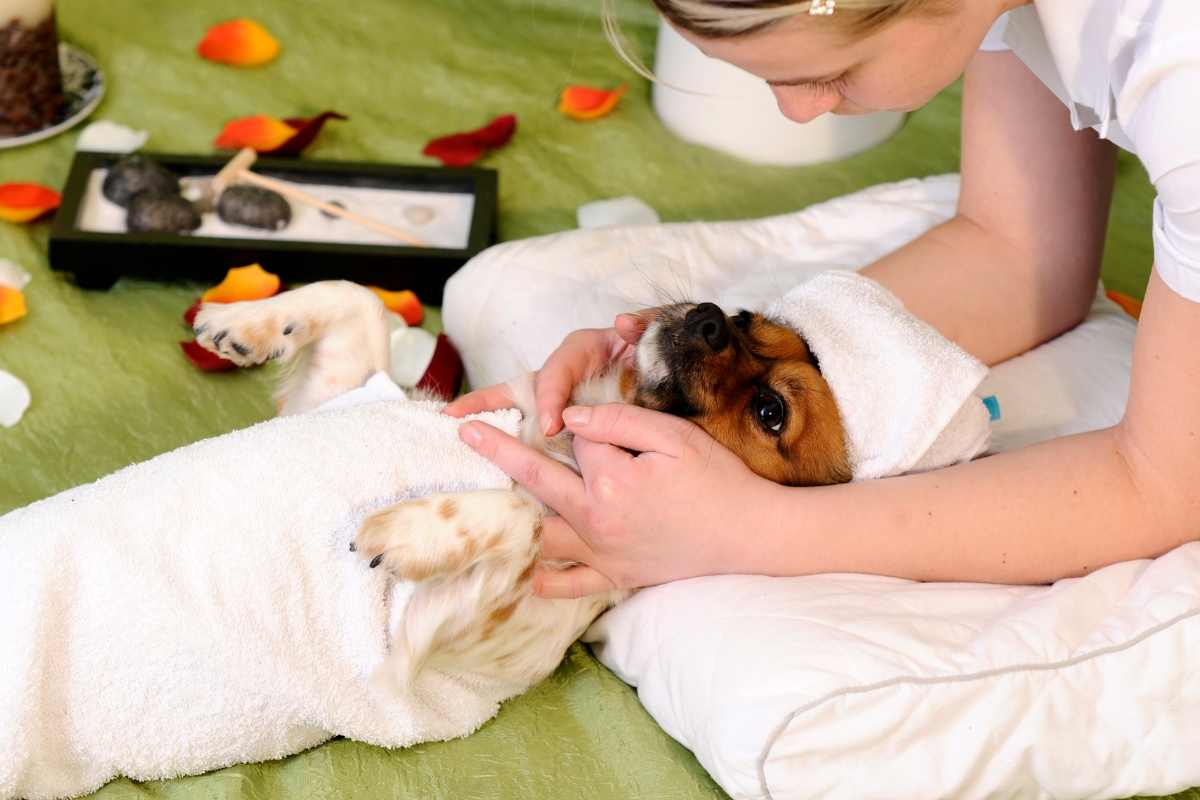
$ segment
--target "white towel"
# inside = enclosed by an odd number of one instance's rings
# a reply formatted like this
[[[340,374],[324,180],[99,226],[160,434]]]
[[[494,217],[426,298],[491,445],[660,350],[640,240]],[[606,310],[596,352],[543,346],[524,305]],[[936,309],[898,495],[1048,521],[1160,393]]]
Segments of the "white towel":
[[[369,511],[405,497],[443,491],[509,487],[509,479],[457,440],[457,421],[437,413],[438,405],[393,399],[347,407],[347,403],[403,394],[381,376],[325,411],[278,419],[182,448],[0,517],[0,798],[57,798],[89,793],[119,774],[144,781],[202,772],[237,763],[280,758],[339,735],[388,747],[465,736],[492,716],[511,688],[476,684],[468,677],[425,671],[411,695],[388,694],[369,679],[388,651],[388,621],[410,591],[347,550],[358,524]],[[520,415],[513,411],[485,415],[488,421],[513,434]]]
[[[805,338],[835,396],[846,429],[853,479],[860,480],[931,469],[972,459],[988,446],[991,421],[986,407],[975,392],[987,374],[987,367],[904,309],[900,301],[881,285],[857,273],[833,271],[820,274],[791,291],[767,308],[767,315],[786,323]]]

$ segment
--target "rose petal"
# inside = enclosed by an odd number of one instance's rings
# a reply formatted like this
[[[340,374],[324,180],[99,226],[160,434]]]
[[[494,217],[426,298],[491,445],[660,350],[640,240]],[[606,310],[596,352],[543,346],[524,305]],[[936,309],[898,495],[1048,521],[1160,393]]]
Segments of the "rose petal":
[[[329,119],[344,120],[350,119],[345,115],[332,111],[327,111],[310,118],[287,118],[284,122],[295,130],[295,134],[275,150],[269,152],[280,155],[298,155],[313,142]]]
[[[578,120],[589,120],[604,116],[611,112],[627,90],[626,86],[622,85],[612,91],[583,86],[573,85],[565,88],[561,94],[558,109],[560,113]]]
[[[461,385],[464,372],[463,363],[459,354],[445,334],[439,334],[434,352],[428,368],[416,386],[417,389],[427,391],[448,400],[454,397]]]
[[[31,183],[0,183],[0,220],[12,222],[26,222],[36,219],[51,210],[58,208],[61,203],[61,197],[58,192],[42,185]]]
[[[231,120],[222,129],[214,142],[215,147],[222,149],[239,150],[249,147],[261,153],[273,152],[296,135],[296,131],[282,120],[264,115],[255,115]]]
[[[202,302],[227,303],[263,299],[277,294],[281,286],[280,278],[276,275],[265,271],[258,263],[243,267],[230,269],[221,283],[203,293]]]
[[[30,404],[31,396],[27,386],[19,379],[4,370],[0,370],[0,425],[11,427],[17,424]]]
[[[11,323],[25,316],[27,312],[26,302],[23,294],[20,290],[6,286],[0,286],[0,325]]]
[[[486,151],[504,146],[514,135],[517,123],[516,115],[504,115],[496,118],[482,128],[472,131],[439,137],[430,141],[423,150],[423,154],[439,159],[445,166],[466,166],[474,162],[484,155]]]
[[[408,325],[416,326],[420,324],[424,316],[423,307],[415,293],[410,290],[394,291],[389,291],[373,286],[368,287],[380,298],[388,310],[400,315]]]
[[[7,286],[18,290],[22,289],[28,284],[31,279],[31,275],[25,270],[13,261],[6,259],[0,259],[0,285]]]
[[[203,371],[214,372],[225,371],[234,369],[238,366],[233,362],[225,359],[204,348],[194,340],[180,343],[181,348],[186,358],[194,365]]]
[[[204,302],[200,297],[184,312],[183,319],[186,325],[190,328],[194,327],[195,322],[195,318]]]
[[[83,151],[130,153],[143,147],[150,136],[146,130],[136,130],[109,120],[100,120],[90,124],[83,129],[76,142],[76,150]]]
[[[280,49],[278,41],[258,23],[249,19],[241,18],[220,23],[210,28],[197,47],[197,51],[200,56],[213,61],[234,66],[257,66],[267,63],[276,57]]]
[[[214,142],[216,148],[236,150],[249,147],[264,155],[299,155],[317,136],[329,119],[347,120],[346,116],[334,111],[327,111],[310,118],[291,118],[284,120],[264,115],[256,115],[232,120],[225,125]]]

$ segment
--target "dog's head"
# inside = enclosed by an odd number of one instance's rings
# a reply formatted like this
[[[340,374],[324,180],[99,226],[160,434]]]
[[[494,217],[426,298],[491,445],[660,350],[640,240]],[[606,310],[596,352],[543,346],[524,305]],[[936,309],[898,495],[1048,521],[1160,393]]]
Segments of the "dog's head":
[[[629,402],[689,419],[738,456],[757,474],[784,485],[816,485],[846,482],[851,478],[844,428],[832,393],[805,341],[791,328],[746,310],[730,317],[713,303],[671,305],[658,309],[637,347],[634,369],[625,375],[623,390]]]

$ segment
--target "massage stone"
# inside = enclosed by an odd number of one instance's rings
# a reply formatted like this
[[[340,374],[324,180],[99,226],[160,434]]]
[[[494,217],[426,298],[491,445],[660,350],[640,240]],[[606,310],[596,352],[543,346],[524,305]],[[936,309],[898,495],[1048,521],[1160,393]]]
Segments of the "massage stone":
[[[235,185],[222,192],[218,201],[217,210],[219,218],[227,223],[275,231],[283,229],[290,223],[292,216],[291,207],[285,198],[276,192],[255,186]]]
[[[189,201],[176,192],[165,192],[150,190],[144,190],[134,195],[128,206],[127,227],[130,232],[190,233],[201,226],[201,216]]]
[[[102,190],[105,197],[120,206],[129,208],[132,198],[143,191],[149,191],[157,195],[180,194],[180,184],[177,177],[159,164],[140,155],[133,155],[121,159],[109,169],[103,183]]]

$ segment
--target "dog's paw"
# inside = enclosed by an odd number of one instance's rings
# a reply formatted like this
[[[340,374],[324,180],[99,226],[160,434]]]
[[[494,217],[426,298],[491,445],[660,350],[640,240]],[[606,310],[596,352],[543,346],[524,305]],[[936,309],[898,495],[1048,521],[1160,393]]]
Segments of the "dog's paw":
[[[483,490],[456,494],[441,494],[404,502],[379,511],[366,519],[351,546],[372,568],[383,566],[399,578],[418,581],[462,571],[484,560],[527,563],[536,556],[541,527],[541,509],[527,499],[507,490]]]
[[[374,513],[365,520],[350,547],[373,568],[382,566],[398,578],[415,581],[424,580],[451,570],[457,565],[448,563],[438,552],[444,549],[433,546],[436,539],[445,532],[449,520],[437,510],[438,504],[454,503],[452,499],[446,498],[438,503],[425,498],[403,502]]]
[[[294,354],[299,344],[303,321],[290,318],[282,309],[268,301],[246,301],[226,304],[205,304],[196,315],[193,327],[197,342],[205,348],[241,366],[260,364],[273,359],[288,359]]]

